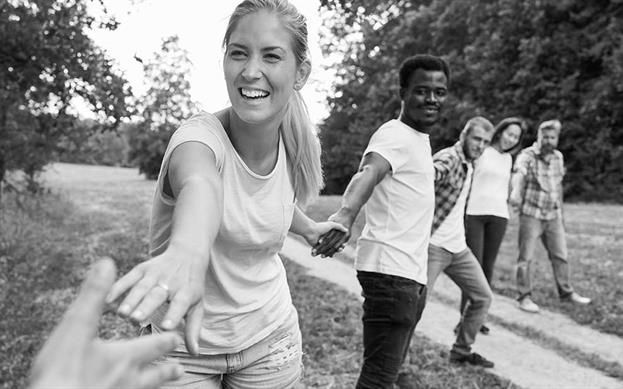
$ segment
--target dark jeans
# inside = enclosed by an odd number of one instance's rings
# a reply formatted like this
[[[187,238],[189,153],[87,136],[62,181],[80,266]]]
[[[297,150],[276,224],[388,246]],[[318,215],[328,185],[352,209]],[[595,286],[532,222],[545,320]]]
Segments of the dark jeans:
[[[482,267],[485,276],[490,286],[494,267],[501,244],[506,230],[508,219],[501,217],[490,215],[466,215],[465,220],[466,242],[468,246]],[[464,312],[465,306],[467,299],[466,295],[462,293],[461,298],[460,311]]]
[[[364,349],[363,364],[356,388],[392,388],[407,353],[412,335],[424,309],[426,297],[426,286],[407,278],[379,273],[358,271],[357,277],[362,287],[363,305],[363,343]]]

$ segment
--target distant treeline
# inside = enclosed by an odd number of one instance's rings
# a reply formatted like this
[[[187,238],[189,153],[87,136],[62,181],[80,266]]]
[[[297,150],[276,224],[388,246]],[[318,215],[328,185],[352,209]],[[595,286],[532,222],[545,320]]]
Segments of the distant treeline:
[[[343,59],[334,67],[338,78],[334,96],[329,99],[330,114],[320,129],[324,150],[323,159],[327,180],[326,193],[341,193],[356,169],[371,134],[380,124],[398,115],[400,105],[397,69],[404,58],[417,53],[428,53],[445,57],[451,66],[451,94],[443,120],[430,137],[435,150],[454,143],[467,118],[477,115],[487,116],[494,124],[506,116],[521,116],[531,125],[523,146],[528,146],[535,140],[537,124],[544,119],[558,118],[564,123],[559,148],[565,155],[567,170],[565,193],[568,199],[599,201],[623,201],[623,0],[583,1],[579,0],[473,1],[431,0],[426,1],[322,0],[324,23],[323,50],[328,54],[343,53]]]

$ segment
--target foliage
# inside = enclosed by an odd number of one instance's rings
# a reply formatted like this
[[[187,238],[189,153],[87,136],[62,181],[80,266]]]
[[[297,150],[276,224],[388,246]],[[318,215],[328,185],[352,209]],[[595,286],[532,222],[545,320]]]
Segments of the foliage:
[[[4,173],[9,170],[21,169],[32,177],[58,153],[57,143],[62,136],[76,130],[72,102],[79,101],[95,113],[104,128],[113,128],[128,112],[125,101],[130,92],[126,81],[116,73],[111,60],[95,45],[87,34],[88,29],[97,28],[115,29],[118,23],[113,19],[98,20],[88,14],[87,0],[54,1],[46,0],[9,0],[0,2],[0,34],[2,41],[0,48],[0,158],[0,183],[4,178]]]
[[[542,120],[554,117],[560,118],[564,126],[560,147],[566,157],[568,172],[565,189],[567,195],[576,199],[621,200],[623,192],[623,3],[619,0],[584,2],[577,0],[555,1],[551,0],[459,2],[448,0],[413,1],[390,0],[380,3],[375,1],[322,0],[326,28],[323,49],[326,53],[340,53],[344,58],[335,65],[339,77],[334,96],[329,99],[331,114],[321,128],[329,193],[341,193],[353,172],[370,135],[381,123],[397,116],[399,109],[397,70],[405,58],[416,53],[429,53],[446,57],[452,68],[451,85],[452,99],[448,102],[445,118],[431,136],[433,148],[438,149],[452,143],[468,117],[484,114],[495,122],[507,116],[524,116],[532,126],[525,146],[535,138],[535,126]]]
[[[128,156],[129,161],[139,167],[139,171],[144,174],[150,179],[156,178],[159,172],[160,165],[168,142],[171,135],[181,122],[189,116],[195,107],[190,95],[190,84],[188,78],[192,65],[188,57],[188,53],[179,46],[179,39],[176,35],[163,40],[160,52],[155,53],[153,57],[147,61],[140,60],[144,65],[145,77],[151,85],[144,97],[140,99],[139,108],[142,113],[142,120],[129,131],[129,144],[130,148]]]
[[[127,137],[129,132],[133,130],[136,124],[130,123],[121,123],[116,131],[98,131],[99,124],[92,120],[78,120],[76,126],[79,130],[68,133],[60,139],[58,144],[59,154],[59,161],[63,162],[110,166],[118,166],[127,167],[128,163],[126,159],[129,148]]]

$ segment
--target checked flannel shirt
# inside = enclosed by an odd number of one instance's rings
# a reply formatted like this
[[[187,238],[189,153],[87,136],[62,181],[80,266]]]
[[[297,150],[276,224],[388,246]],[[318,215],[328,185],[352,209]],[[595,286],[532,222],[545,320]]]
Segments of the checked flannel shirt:
[[[448,215],[455,205],[465,183],[469,162],[464,153],[461,143],[457,142],[452,146],[441,150],[433,155],[433,160],[435,171],[435,209],[432,227],[431,234],[435,232]]]
[[[561,152],[555,149],[553,153],[546,154],[542,154],[536,142],[532,146],[528,147],[520,152],[514,164],[513,173],[523,175],[523,198],[520,211],[521,214],[544,220],[551,220],[561,216],[562,198],[562,181],[565,173],[563,156]]]

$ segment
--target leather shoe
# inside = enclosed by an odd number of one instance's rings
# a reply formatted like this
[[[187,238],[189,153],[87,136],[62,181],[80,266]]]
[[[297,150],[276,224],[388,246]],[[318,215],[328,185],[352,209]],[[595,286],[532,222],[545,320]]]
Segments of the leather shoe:
[[[476,353],[464,354],[458,353],[451,349],[449,361],[455,363],[468,363],[472,365],[479,366],[486,368],[490,368],[494,367],[494,363],[488,360],[482,356]]]

